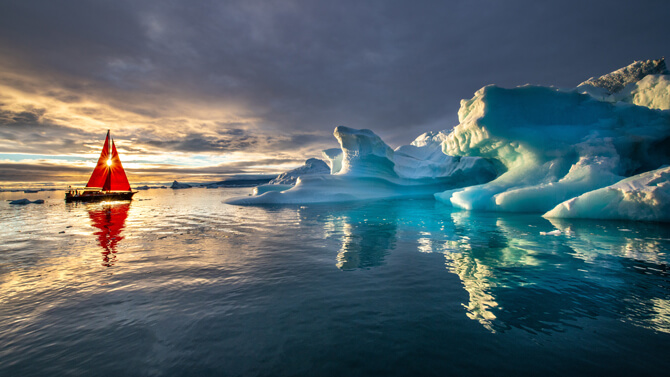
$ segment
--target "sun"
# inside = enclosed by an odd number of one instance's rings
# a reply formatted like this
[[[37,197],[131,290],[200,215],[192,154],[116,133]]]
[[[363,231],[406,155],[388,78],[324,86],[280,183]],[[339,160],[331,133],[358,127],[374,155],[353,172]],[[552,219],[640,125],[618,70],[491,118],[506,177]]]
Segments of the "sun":
[[[112,165],[112,159],[108,159],[107,161],[107,165],[110,166]]]

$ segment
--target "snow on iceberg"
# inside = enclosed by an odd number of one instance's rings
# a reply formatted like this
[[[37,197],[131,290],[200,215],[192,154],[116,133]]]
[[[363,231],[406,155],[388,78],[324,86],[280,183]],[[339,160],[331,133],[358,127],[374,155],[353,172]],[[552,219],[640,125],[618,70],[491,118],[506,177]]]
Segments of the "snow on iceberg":
[[[440,141],[400,147],[394,151],[378,136],[369,130],[360,130],[339,126],[334,130],[334,135],[341,145],[341,154],[330,151],[326,154],[332,157],[331,161],[341,161],[341,168],[333,175],[315,175],[301,176],[297,181],[295,187],[284,191],[259,192],[259,195],[232,199],[227,203],[236,204],[309,203],[346,201],[406,197],[426,196],[451,188],[482,183],[493,179],[498,173],[494,164],[482,157],[453,157],[444,155],[439,149]]]
[[[527,86],[509,89],[489,85],[479,90],[471,100],[462,100],[459,112],[459,123],[443,142],[444,153],[454,156],[480,156],[500,161],[507,170],[493,181],[480,185],[446,191],[435,195],[437,199],[458,208],[479,210],[544,213],[566,200],[590,191],[616,183],[624,177],[657,168],[664,163],[670,163],[670,112],[622,103],[603,102],[575,90],[565,91],[547,87]]]
[[[622,91],[612,96],[614,101],[628,102],[639,106],[643,106],[654,109],[666,110],[670,110],[670,74],[663,75],[649,75],[637,82],[628,86]]]
[[[656,60],[636,61],[627,66],[597,78],[592,78],[580,84],[577,89],[589,90],[585,87],[591,87],[604,89],[607,93],[612,94],[622,91],[625,87],[641,80],[648,75],[669,74],[666,66],[664,58]]]
[[[589,192],[561,203],[543,215],[548,218],[578,218],[632,220],[661,221],[670,221],[670,165],[662,168],[630,177],[612,185]]]
[[[592,78],[584,82],[577,87],[578,92],[589,94],[600,101],[615,102],[625,102],[655,109],[670,110],[670,73],[667,69],[664,58],[658,60],[636,61],[630,65],[596,79]]]

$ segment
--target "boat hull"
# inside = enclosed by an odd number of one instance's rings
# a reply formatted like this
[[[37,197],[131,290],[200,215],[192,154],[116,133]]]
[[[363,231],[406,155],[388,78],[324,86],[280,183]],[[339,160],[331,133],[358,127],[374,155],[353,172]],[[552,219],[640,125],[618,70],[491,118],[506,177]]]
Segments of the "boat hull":
[[[137,192],[130,191],[126,192],[86,192],[79,194],[66,193],[65,200],[67,202],[87,202],[110,201],[117,201],[132,200],[133,195]]]

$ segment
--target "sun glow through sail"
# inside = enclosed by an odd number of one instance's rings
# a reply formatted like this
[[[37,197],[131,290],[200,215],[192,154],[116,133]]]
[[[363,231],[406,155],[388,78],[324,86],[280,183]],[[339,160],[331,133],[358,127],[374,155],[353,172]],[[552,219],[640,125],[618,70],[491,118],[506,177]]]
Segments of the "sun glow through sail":
[[[103,191],[130,191],[130,186],[116,149],[114,142],[110,137],[110,131],[108,131],[101,153],[96,166],[86,186],[88,188],[102,188]]]

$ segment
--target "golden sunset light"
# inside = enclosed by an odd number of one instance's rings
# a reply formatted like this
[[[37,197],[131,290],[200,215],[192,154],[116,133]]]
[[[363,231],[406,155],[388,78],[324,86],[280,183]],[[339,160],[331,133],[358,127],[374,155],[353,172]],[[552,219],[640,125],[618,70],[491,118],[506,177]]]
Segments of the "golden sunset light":
[[[0,377],[120,376],[124,377],[499,376],[523,377],[666,376],[670,368],[670,74],[667,61],[670,0],[452,0],[448,1],[356,0],[0,0]]]

